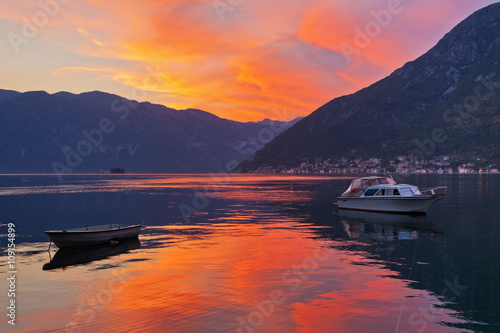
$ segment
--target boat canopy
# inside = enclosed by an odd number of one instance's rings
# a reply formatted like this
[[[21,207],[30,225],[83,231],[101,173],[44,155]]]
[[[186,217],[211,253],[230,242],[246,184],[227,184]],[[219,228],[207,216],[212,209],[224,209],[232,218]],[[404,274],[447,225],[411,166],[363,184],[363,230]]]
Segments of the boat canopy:
[[[395,181],[391,178],[385,177],[362,177],[364,178],[355,179],[352,181],[349,187],[340,197],[360,197],[364,190],[370,186],[385,184],[389,184],[396,185]]]

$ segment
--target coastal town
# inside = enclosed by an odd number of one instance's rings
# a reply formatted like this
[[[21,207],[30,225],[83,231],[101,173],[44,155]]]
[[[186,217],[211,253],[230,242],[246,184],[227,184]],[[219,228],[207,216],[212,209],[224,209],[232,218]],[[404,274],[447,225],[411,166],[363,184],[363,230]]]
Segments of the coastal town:
[[[410,174],[500,174],[499,169],[493,165],[488,165],[488,163],[479,159],[475,161],[463,161],[459,157],[446,155],[442,156],[435,156],[431,159],[427,160],[420,160],[412,156],[399,155],[394,158],[389,160],[375,157],[367,158],[358,157],[354,158],[340,157],[342,158],[331,158],[326,160],[306,161],[297,166],[293,167],[280,166],[274,167],[270,166],[260,167],[253,171],[256,173],[274,173],[297,174],[377,174],[391,172],[389,173]]]

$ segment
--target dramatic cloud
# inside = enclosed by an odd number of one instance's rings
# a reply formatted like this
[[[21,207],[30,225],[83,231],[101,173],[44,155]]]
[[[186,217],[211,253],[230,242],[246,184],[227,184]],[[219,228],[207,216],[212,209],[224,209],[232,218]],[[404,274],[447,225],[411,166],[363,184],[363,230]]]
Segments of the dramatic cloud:
[[[97,89],[179,108],[199,108],[226,118],[240,120],[281,119],[284,112],[290,118],[308,114],[332,98],[355,91],[382,78],[430,48],[451,28],[474,11],[495,1],[440,1],[379,0],[373,1],[322,0],[230,1],[226,0],[124,1],[117,2],[90,0],[85,1],[41,0],[41,1],[0,2],[0,29],[7,38],[0,42],[4,67],[1,84],[4,89],[82,92]],[[133,91],[138,88],[146,93],[135,97]]]

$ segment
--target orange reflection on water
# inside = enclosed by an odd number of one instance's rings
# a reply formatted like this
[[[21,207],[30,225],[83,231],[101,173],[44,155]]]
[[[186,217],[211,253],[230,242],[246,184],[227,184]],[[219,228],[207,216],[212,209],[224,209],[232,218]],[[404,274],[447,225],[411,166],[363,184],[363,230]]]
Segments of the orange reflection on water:
[[[117,322],[97,321],[89,324],[103,330],[113,327],[137,327],[137,332],[146,329],[137,323],[153,323],[152,325],[165,331],[192,331],[209,326],[216,330],[219,325],[229,330],[237,325],[237,317],[251,310],[254,301],[264,300],[269,297],[269,289],[282,285],[282,273],[297,263],[296,252],[293,256],[289,254],[300,248],[301,255],[305,257],[313,255],[312,241],[298,238],[295,232],[288,230],[271,231],[258,225],[244,225],[239,227],[237,236],[232,230],[229,237],[225,229],[213,228],[209,236],[194,240],[186,239],[176,246],[144,251],[150,261],[134,264],[126,269],[125,276],[130,277],[126,280],[124,291],[118,294],[106,308],[106,312],[121,314]]]
[[[293,189],[294,184],[306,181],[323,181],[337,179],[346,179],[350,177],[325,177],[278,175],[247,175],[219,173],[215,174],[202,174],[198,175],[180,174],[145,174],[109,175],[68,174],[64,176],[64,182],[55,184],[20,186],[0,188],[0,195],[11,195],[73,193],[114,192],[147,191],[155,192],[176,189],[180,190],[187,189],[195,189],[203,193],[212,193],[216,195],[227,192],[235,194],[232,198],[246,197],[251,196],[256,199],[272,200],[281,196],[268,196],[263,199],[261,190],[268,192],[276,191],[277,194],[286,192]],[[270,185],[285,184],[284,189],[275,190],[269,186],[263,186],[262,183]],[[48,177],[56,177],[53,175],[44,175]],[[247,190],[244,195],[243,190]],[[101,177],[103,179],[95,179]]]
[[[216,213],[208,215],[207,220],[195,225],[147,226],[140,236],[142,248],[83,265],[41,273],[40,260],[26,263],[30,267],[23,270],[22,278],[32,284],[31,289],[24,281],[20,304],[41,303],[38,299],[51,300],[51,308],[23,307],[23,327],[38,327],[39,331],[86,332],[347,332],[410,332],[420,329],[424,322],[429,332],[445,332],[451,329],[436,323],[456,323],[461,321],[455,312],[442,308],[444,302],[428,291],[409,288],[411,282],[396,278],[400,273],[388,268],[386,263],[361,249],[366,247],[365,240],[374,238],[359,223],[346,220],[346,229],[354,240],[329,241],[321,231],[330,227],[306,223],[307,210],[287,214],[280,203],[291,202],[297,206],[308,200],[314,200],[314,194],[305,183],[315,182],[314,178],[303,179],[298,190],[294,181],[296,177],[273,176],[269,177],[241,176],[230,178],[223,186],[211,182],[210,176],[168,176],[146,180],[129,179],[110,182],[105,191],[172,188],[209,188],[209,195],[234,203],[217,206]],[[420,309],[437,311],[433,321],[423,321]],[[94,191],[93,184],[72,184],[74,191]],[[55,315],[59,320],[41,320]]]
[[[140,250],[129,254],[127,263],[88,285],[90,289],[78,295],[80,305],[90,296],[106,293],[117,272],[123,281],[118,284],[120,288],[99,310],[93,309],[96,318],[83,317],[75,313],[72,318],[86,331],[129,332],[235,332],[286,332],[290,331],[309,332],[342,332],[373,331],[373,327],[379,327],[383,331],[395,331],[399,321],[402,328],[408,328],[410,315],[418,308],[440,302],[426,291],[417,292],[407,287],[406,282],[392,277],[395,273],[363,253],[335,249],[336,242],[314,240],[311,230],[301,228],[295,222],[269,224],[230,224],[203,226],[204,233],[189,232],[200,228],[195,226],[161,227],[166,232],[185,232],[174,236],[173,243],[164,247]],[[450,312],[444,312],[437,318],[444,322],[451,322]],[[438,324],[430,323],[429,327],[441,328]]]

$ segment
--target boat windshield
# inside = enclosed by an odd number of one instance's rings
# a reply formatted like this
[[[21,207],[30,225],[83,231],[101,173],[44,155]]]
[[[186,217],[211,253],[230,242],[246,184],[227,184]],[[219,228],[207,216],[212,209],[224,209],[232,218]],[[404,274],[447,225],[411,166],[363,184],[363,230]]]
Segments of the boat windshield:
[[[390,184],[395,185],[395,184],[394,180],[390,178],[381,177],[379,178],[363,178],[362,180],[364,188],[365,187],[383,184]]]
[[[361,181],[361,179],[356,179],[352,181],[350,186],[349,187],[341,196],[344,197],[359,197],[363,191],[363,185]]]
[[[356,179],[352,181],[349,187],[340,197],[359,197],[365,189],[371,186],[381,185],[385,184],[389,184],[396,185],[395,181],[391,178],[381,177],[368,177],[366,178]]]
[[[377,180],[379,184],[390,184],[395,185],[395,181],[391,178],[378,178]]]

